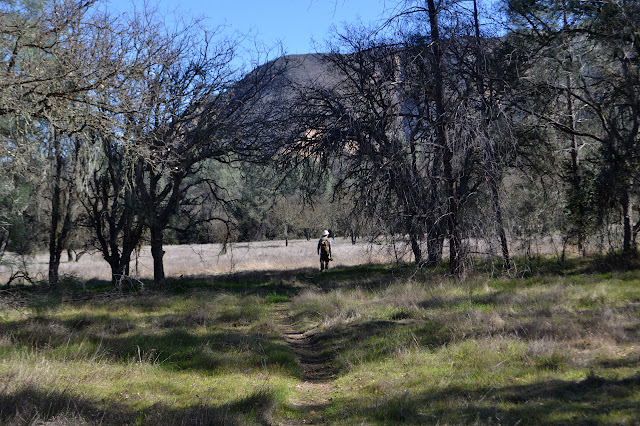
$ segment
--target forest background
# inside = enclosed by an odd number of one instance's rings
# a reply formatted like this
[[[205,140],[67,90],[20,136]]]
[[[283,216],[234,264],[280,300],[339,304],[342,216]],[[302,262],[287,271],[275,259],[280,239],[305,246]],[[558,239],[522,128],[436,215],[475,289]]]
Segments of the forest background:
[[[402,2],[381,26],[352,26],[337,31],[322,54],[282,56],[278,50],[247,52],[239,48],[239,39],[194,20],[170,24],[155,10],[146,7],[135,13],[113,16],[103,2],[66,0],[53,2],[2,2],[1,16],[3,68],[0,84],[0,259],[13,281],[32,281],[24,259],[40,250],[49,250],[47,286],[56,287],[63,255],[76,260],[87,252],[99,253],[109,265],[114,287],[130,279],[132,261],[143,245],[150,245],[155,287],[165,287],[164,248],[167,244],[220,243],[222,252],[233,242],[315,237],[325,227],[339,236],[391,243],[419,266],[447,265],[450,273],[459,276],[478,266],[477,259],[500,259],[505,270],[514,270],[513,250],[534,256],[531,247],[545,243],[562,259],[568,253],[608,253],[610,263],[632,264],[637,257],[640,102],[640,34],[637,26],[640,4],[632,1],[506,1],[490,19],[479,2]]]
[[[280,49],[247,51],[247,38],[189,19],[169,19],[147,4],[135,13],[115,14],[101,1],[10,1],[0,2],[0,279],[0,418],[0,424],[187,424],[637,424],[640,418],[640,270],[637,257],[640,102],[640,1],[504,0],[493,11],[477,1],[398,1],[384,21],[338,29],[318,54],[283,55]],[[334,232],[335,259],[327,272],[313,270],[317,234],[327,228]]]

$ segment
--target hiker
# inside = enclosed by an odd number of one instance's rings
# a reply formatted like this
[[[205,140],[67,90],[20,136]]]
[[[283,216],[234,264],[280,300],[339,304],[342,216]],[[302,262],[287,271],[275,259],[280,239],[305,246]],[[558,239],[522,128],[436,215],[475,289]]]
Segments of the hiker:
[[[330,261],[332,261],[331,241],[329,239],[330,233],[328,230],[324,230],[321,238],[318,243],[317,251],[320,256],[320,270],[323,271],[327,269]]]

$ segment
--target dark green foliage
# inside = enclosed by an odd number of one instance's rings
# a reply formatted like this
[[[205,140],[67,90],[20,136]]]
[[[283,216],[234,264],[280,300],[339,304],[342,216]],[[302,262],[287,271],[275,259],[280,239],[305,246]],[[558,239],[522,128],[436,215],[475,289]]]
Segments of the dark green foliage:
[[[559,159],[561,166],[552,170],[565,184],[562,189],[565,198],[561,228],[567,239],[577,244],[580,251],[588,237],[605,238],[615,227],[620,229],[616,238],[609,238],[607,250],[621,250],[629,258],[635,257],[638,220],[631,207],[638,202],[635,180],[640,166],[638,155],[640,100],[638,94],[640,64],[636,30],[638,1],[622,3],[612,1],[596,2],[524,1],[514,0],[505,3],[513,31],[509,38],[519,50],[517,66],[521,75],[528,74],[529,78],[519,80],[522,95],[518,109],[528,114],[530,128],[536,132],[541,128],[547,131],[542,145],[554,146],[566,155]],[[550,155],[539,156],[541,164],[549,161]]]
[[[19,254],[24,255],[33,253],[35,249],[43,247],[38,234],[40,230],[38,220],[34,217],[33,204],[35,203],[33,185],[25,181],[21,178],[14,179],[8,176],[4,176],[5,181],[0,184],[0,225],[2,229],[6,230],[6,234],[0,232],[0,246],[6,237],[6,250]],[[3,253],[0,253],[1,259]]]

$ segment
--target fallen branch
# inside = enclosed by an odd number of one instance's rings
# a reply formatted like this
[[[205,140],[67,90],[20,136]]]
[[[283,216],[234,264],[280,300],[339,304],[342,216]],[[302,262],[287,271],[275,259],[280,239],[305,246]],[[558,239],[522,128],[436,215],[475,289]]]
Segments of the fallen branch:
[[[37,283],[29,276],[28,272],[18,271],[11,275],[11,276],[7,282],[4,287],[8,288],[12,282],[18,279],[26,280],[27,281],[33,285]]]

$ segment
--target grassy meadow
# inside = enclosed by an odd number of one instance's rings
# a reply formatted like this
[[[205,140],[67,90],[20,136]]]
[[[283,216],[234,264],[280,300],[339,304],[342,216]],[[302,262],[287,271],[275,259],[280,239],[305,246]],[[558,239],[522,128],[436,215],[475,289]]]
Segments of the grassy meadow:
[[[561,265],[553,260],[541,260],[533,273],[505,277],[477,272],[460,281],[446,276],[446,269],[423,269],[391,264],[341,265],[321,275],[313,265],[293,268],[276,264],[269,268],[170,279],[168,292],[140,291],[112,292],[107,281],[70,279],[55,293],[29,287],[0,292],[0,424],[127,424],[131,425],[228,424],[570,424],[639,424],[640,416],[640,270],[601,272],[593,270],[591,260],[571,259]]]
[[[314,268],[319,264],[316,253],[317,239],[305,240],[290,240],[287,246],[284,241],[265,241],[228,244],[226,252],[220,244],[165,245],[164,265],[167,276],[180,277],[206,276],[239,272],[267,270],[289,270],[307,267]],[[394,247],[390,244],[379,244],[373,245],[360,241],[354,245],[346,239],[339,238],[333,241],[335,256],[334,266],[353,266],[368,263],[394,262],[398,259],[410,261],[409,251],[403,246]],[[81,255],[79,260],[67,260],[67,256],[63,253],[60,274],[68,278],[82,280],[110,280],[110,267],[98,251]],[[14,271],[27,271],[34,280],[47,280],[49,254],[41,253],[23,258],[8,253],[0,267],[0,283],[6,283]],[[151,279],[153,275],[153,261],[149,246],[144,246],[130,263],[131,275],[141,279]]]

